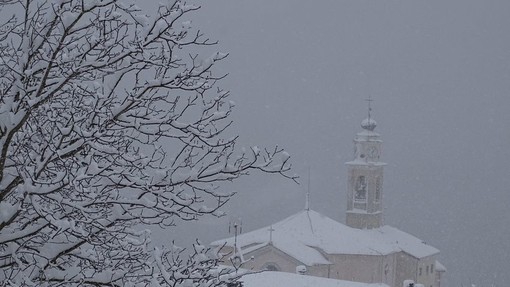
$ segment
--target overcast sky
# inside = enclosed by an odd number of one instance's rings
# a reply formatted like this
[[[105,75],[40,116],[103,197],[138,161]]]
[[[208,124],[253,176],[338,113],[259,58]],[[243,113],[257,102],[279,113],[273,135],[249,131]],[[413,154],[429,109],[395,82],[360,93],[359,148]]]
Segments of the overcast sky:
[[[193,22],[212,38],[219,40],[218,49],[231,54],[217,69],[230,75],[221,85],[230,90],[237,105],[233,118],[235,123],[230,132],[241,135],[240,146],[283,146],[292,154],[294,172],[301,175],[301,186],[275,176],[254,175],[226,188],[240,192],[226,208],[230,215],[242,217],[245,231],[268,225],[303,209],[309,169],[311,176],[312,208],[343,223],[346,203],[346,162],[352,159],[353,139],[367,113],[365,98],[373,97],[373,116],[378,123],[377,130],[384,141],[383,159],[386,163],[384,188],[385,223],[415,235],[441,250],[440,260],[448,269],[445,286],[455,287],[472,283],[482,286],[507,286],[510,281],[510,167],[510,7],[510,0],[477,1],[473,0],[441,1],[381,1],[216,0],[203,2],[203,8],[193,16]],[[207,220],[199,224],[182,226],[163,236],[183,241],[197,236],[207,241],[229,236],[226,220]]]

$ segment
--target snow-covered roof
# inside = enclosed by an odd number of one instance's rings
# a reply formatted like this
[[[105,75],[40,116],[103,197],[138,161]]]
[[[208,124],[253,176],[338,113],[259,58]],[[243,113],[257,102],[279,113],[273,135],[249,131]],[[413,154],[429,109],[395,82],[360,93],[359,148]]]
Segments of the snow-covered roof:
[[[388,287],[388,285],[380,283],[362,283],[318,277],[282,272],[262,272],[253,274],[245,275],[241,279],[244,283],[243,287],[272,287],[276,286],[281,287],[307,287],[311,286],[332,287]]]
[[[247,254],[270,244],[306,265],[310,266],[320,264],[331,264],[321,253],[321,251],[329,254],[387,255],[391,253],[403,251],[417,258],[421,258],[438,253],[437,249],[426,244],[416,237],[390,226],[384,226],[374,229],[357,229],[349,227],[312,210],[304,210],[270,226],[242,234],[237,236],[237,246],[242,254]],[[234,237],[212,242],[212,246],[234,246]]]
[[[435,261],[435,270],[438,272],[445,272],[447,271],[445,266],[438,261]]]

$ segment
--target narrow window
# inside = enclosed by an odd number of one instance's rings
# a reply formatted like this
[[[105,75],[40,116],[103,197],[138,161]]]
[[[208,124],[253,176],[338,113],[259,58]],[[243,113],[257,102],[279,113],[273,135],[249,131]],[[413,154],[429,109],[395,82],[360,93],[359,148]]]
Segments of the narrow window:
[[[381,184],[381,179],[378,175],[378,177],[376,177],[376,184],[375,197],[375,201],[376,203],[380,202],[381,192],[382,182]]]
[[[420,267],[419,270],[419,276],[423,275],[422,274],[422,267]]]
[[[366,201],[367,186],[366,177],[364,176],[359,176],[357,179],[355,187],[355,201],[359,201],[364,202]]]

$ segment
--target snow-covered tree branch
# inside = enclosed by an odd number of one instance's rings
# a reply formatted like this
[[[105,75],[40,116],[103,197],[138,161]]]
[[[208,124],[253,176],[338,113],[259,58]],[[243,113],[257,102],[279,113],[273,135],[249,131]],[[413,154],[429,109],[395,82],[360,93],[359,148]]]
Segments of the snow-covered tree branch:
[[[233,194],[220,191],[218,182],[233,180],[254,170],[287,176],[290,167],[288,154],[278,148],[262,150],[255,147],[238,153],[235,149],[236,137],[225,138],[224,132],[231,124],[229,117],[234,103],[228,100],[229,93],[215,85],[224,77],[213,72],[214,65],[228,55],[217,51],[208,57],[202,57],[203,47],[215,44],[191,26],[187,15],[200,8],[179,0],[169,1],[149,17],[135,5],[113,0],[75,0],[41,1],[20,0],[16,1],[0,1],[0,83],[0,281],[10,285],[121,286],[219,286],[232,278],[214,268],[216,260],[206,259],[203,246],[196,245],[194,254],[187,263],[176,257],[176,246],[166,250],[148,250],[149,234],[136,226],[143,225],[172,226],[175,219],[193,220],[205,214],[221,215],[220,209]]]

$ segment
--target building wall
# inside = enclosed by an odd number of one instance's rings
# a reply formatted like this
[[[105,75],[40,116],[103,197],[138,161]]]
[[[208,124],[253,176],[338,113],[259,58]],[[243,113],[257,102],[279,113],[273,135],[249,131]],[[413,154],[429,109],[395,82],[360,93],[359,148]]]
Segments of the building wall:
[[[437,287],[435,266],[434,265],[436,260],[436,256],[435,255],[427,257],[423,258],[421,258],[418,262],[417,278],[416,282],[422,284],[426,287]]]
[[[369,229],[376,228],[380,227],[382,220],[382,213],[378,213],[372,214],[352,212],[347,211],[346,216],[346,225],[353,227],[360,228],[365,228]]]
[[[384,256],[356,255],[334,254],[336,255],[329,255],[328,258],[333,264],[330,268],[330,278],[369,283],[381,282],[383,270],[381,266]]]
[[[383,257],[384,259],[382,263],[382,268],[383,272],[382,276],[382,280],[381,282],[386,284],[389,286],[402,287],[396,284],[397,258],[398,253],[393,253]]]
[[[393,277],[393,273],[394,268],[393,264],[394,260],[392,255],[384,256],[358,255],[326,255],[331,263],[331,265],[323,264],[325,265],[306,266],[309,275],[337,279],[370,283],[378,283],[382,282],[392,286],[391,282]],[[253,256],[253,260],[244,263],[243,268],[257,270],[264,270],[268,263],[276,265],[280,271],[295,273],[296,267],[303,264],[281,251],[272,246],[268,246],[244,255],[245,261]]]
[[[441,287],[441,283],[442,277],[444,273],[444,271],[435,271],[435,281],[436,287]]]
[[[412,280],[415,282],[417,282],[418,259],[406,253],[402,252],[398,252],[396,255],[396,264],[395,281],[393,285],[399,287],[403,285],[404,280]]]
[[[348,163],[348,179],[347,202],[347,206],[346,225],[359,229],[372,228],[376,228],[382,226],[382,204],[383,190],[382,186],[383,178],[383,165],[361,164],[356,164]],[[364,200],[357,200],[356,197],[360,177],[365,179],[365,184],[366,196]],[[379,180],[380,184],[376,184]]]
[[[329,264],[310,266],[306,266],[308,275],[344,280],[369,283],[383,283],[393,287],[401,287],[405,280],[412,280],[417,283],[422,284],[426,287],[440,287],[441,274],[435,270],[436,255],[429,256],[424,258],[418,259],[404,252],[399,252],[386,255],[361,255],[339,254],[322,254],[333,264]],[[278,271],[296,273],[296,267],[304,264],[271,245],[262,248],[243,255],[245,262],[242,267],[244,268],[258,271],[267,269],[269,263],[274,265]],[[225,247],[222,252],[232,251],[231,247]],[[230,264],[228,258],[223,263]]]
[[[297,272],[296,271],[296,267],[304,264],[302,263],[283,252],[271,245],[269,245],[253,252],[248,253],[243,255],[246,262],[242,267],[247,269],[258,270],[265,270],[268,264],[273,264],[278,267],[278,271],[293,273]]]
[[[412,280],[416,283],[422,284],[426,287],[439,287],[437,277],[440,274],[436,274],[435,267],[436,255],[434,255],[418,259],[408,254],[403,252],[399,252],[396,256],[397,262],[396,266],[397,268],[395,286],[401,286],[404,280]]]

